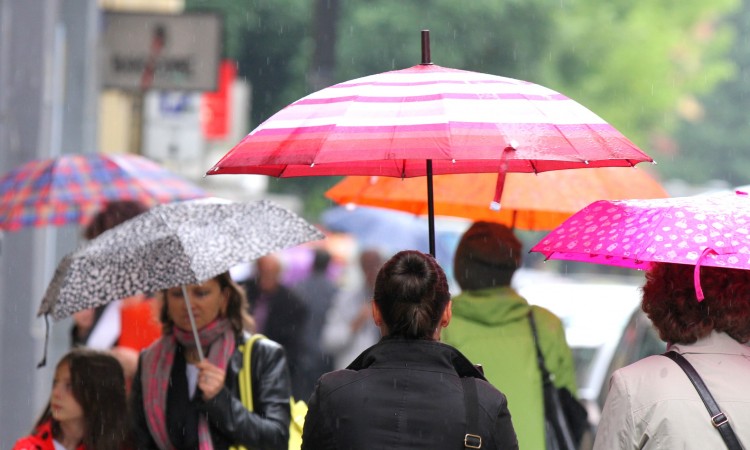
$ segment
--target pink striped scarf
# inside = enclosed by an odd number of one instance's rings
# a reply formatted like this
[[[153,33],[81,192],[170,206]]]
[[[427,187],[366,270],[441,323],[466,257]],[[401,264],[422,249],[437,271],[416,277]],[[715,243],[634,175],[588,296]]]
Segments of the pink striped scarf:
[[[143,402],[149,429],[153,438],[160,449],[167,450],[173,449],[166,426],[166,403],[169,380],[177,344],[180,344],[186,348],[195,348],[195,341],[191,331],[181,330],[175,327],[172,334],[164,336],[150,347],[144,351],[142,374]],[[202,348],[210,347],[206,359],[222,369],[226,369],[227,363],[235,348],[235,337],[229,321],[222,318],[214,321],[198,332]],[[209,427],[205,416],[201,415],[198,420],[199,450],[213,450]]]

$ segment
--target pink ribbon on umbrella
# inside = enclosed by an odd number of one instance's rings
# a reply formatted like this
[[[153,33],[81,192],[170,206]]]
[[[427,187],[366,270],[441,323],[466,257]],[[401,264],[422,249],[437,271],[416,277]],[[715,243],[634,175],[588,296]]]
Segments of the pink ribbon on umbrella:
[[[494,198],[490,205],[490,209],[498,212],[501,208],[501,199],[505,181],[507,172],[508,162],[507,164],[508,155],[511,151],[515,151],[518,144],[515,140],[512,140],[509,146],[503,149],[500,162],[500,168],[497,179]]]
[[[700,282],[700,269],[701,263],[706,256],[711,253],[718,254],[713,248],[709,247],[705,248],[696,262],[694,270],[694,284],[696,293],[696,297],[699,302],[705,299]]]
[[[712,253],[718,256],[718,254],[713,248],[707,247],[702,252],[696,263],[694,270],[694,284],[696,293],[696,297],[699,302],[705,299],[700,282],[700,269],[701,263],[708,254]],[[734,192],[738,195],[748,196],[748,193],[746,192],[738,190]]]

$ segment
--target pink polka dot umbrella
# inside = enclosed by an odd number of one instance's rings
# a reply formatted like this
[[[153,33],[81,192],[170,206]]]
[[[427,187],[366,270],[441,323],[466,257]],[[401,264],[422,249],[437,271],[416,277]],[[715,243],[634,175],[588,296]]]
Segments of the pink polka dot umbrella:
[[[699,282],[699,269],[701,265],[750,270],[750,198],[747,193],[738,191],[734,193],[689,197],[643,200],[597,201],[580,210],[538,242],[530,251],[543,253],[547,259],[575,261],[618,266],[646,270],[654,263],[662,262],[694,265],[697,297],[702,300],[702,293]]]

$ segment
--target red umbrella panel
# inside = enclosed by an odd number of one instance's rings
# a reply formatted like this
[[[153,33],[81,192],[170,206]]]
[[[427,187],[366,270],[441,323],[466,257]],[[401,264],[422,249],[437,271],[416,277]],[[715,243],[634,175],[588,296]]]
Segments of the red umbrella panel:
[[[120,200],[138,200],[149,206],[168,202],[206,197],[207,192],[146,158],[132,154],[111,155],[95,153],[91,154],[67,154],[57,158],[31,161],[11,171],[0,179],[0,230],[16,231],[22,228],[50,225],[59,226],[71,223],[85,224],[107,201]]]

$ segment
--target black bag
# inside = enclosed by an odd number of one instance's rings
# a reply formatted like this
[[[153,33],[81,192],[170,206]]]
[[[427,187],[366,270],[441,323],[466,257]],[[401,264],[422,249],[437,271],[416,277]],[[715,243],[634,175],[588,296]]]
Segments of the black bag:
[[[539,346],[537,332],[533,313],[530,309],[529,318],[537,354],[537,359],[542,378],[545,416],[545,422],[546,446],[547,450],[575,450],[579,448],[583,435],[590,428],[586,409],[572,394],[567,388],[556,388],[553,383],[549,372],[546,367],[542,353]]]

